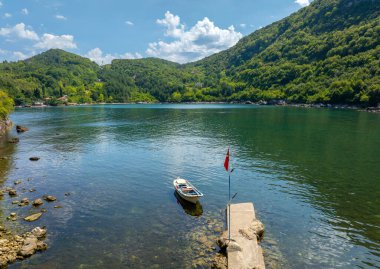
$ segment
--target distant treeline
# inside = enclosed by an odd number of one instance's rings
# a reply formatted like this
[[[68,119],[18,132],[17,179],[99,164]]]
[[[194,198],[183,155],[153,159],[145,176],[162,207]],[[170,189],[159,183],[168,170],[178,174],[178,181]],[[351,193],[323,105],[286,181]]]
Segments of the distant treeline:
[[[349,104],[372,106],[380,103],[380,0],[357,0],[353,1],[335,0],[315,0],[310,5],[284,19],[274,23],[243,38],[234,47],[193,63],[182,65],[167,61],[153,58],[130,60],[114,60],[111,65],[100,66],[86,58],[60,50],[50,50],[26,60],[0,64],[0,89],[13,98],[16,105],[29,104],[35,101],[43,101],[55,105],[61,102],[60,97],[67,96],[67,102],[80,103],[103,102],[134,102],[139,101],[156,102],[238,101],[283,100],[295,103],[316,103]]]

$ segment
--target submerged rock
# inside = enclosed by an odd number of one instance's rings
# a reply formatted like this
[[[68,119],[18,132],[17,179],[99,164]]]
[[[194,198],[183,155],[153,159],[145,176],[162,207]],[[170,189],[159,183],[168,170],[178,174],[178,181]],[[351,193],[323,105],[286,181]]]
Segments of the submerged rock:
[[[8,143],[10,143],[14,144],[19,142],[19,138],[12,138],[8,140]]]
[[[10,189],[8,192],[9,195],[12,196],[16,196],[17,195],[17,191],[13,189]]]
[[[43,204],[43,200],[39,198],[35,200],[34,200],[32,204],[32,205],[37,207],[38,206]]]
[[[17,185],[21,183],[23,181],[19,180],[15,180],[17,181],[14,181],[14,185]]]
[[[13,212],[9,214],[11,215],[7,217],[8,220],[15,221],[17,220],[17,214]]]
[[[214,258],[213,263],[211,267],[213,269],[227,269],[227,257],[219,253],[218,252]]]
[[[48,201],[49,202],[56,201],[56,197],[50,195],[47,195],[43,196],[44,200]]]
[[[42,215],[42,213],[35,213],[33,214],[28,216],[23,219],[26,221],[32,222],[38,220]]]
[[[20,125],[16,125],[16,130],[18,133],[23,132],[25,132],[29,130],[28,128]]]
[[[29,204],[29,199],[27,198],[23,198],[19,204],[19,206],[24,206]]]

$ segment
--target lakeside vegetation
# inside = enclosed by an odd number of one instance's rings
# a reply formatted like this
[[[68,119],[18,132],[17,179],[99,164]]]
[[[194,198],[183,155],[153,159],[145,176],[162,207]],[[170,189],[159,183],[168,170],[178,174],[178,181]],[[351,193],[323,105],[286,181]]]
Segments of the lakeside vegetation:
[[[13,110],[14,102],[13,104],[13,99],[8,96],[5,92],[1,91],[0,92],[0,121],[2,121],[6,119],[8,114]]]
[[[182,65],[164,60],[152,58],[129,60],[114,60],[110,65],[100,66],[86,58],[57,49],[47,51],[24,61],[12,62],[4,62],[0,64],[0,89],[4,90],[14,101],[16,105],[30,104],[39,100],[51,105],[63,103],[121,102],[169,102],[258,101],[283,100],[294,103],[321,103],[375,106],[380,102],[380,2],[371,0],[344,1],[340,0],[315,0],[307,7],[283,19],[253,33],[243,38],[233,47],[196,62]],[[10,109],[1,107],[6,114]]]

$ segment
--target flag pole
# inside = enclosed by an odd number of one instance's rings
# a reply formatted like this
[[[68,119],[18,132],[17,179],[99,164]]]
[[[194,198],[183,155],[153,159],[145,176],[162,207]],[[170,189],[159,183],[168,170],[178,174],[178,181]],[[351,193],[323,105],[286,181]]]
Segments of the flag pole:
[[[228,224],[229,228],[228,226],[229,236],[229,243],[231,239],[231,207],[230,209],[231,201],[231,197],[230,193],[231,191],[230,184],[231,170],[229,173],[229,201],[228,205],[229,209],[228,208],[229,212],[228,211],[229,219]]]

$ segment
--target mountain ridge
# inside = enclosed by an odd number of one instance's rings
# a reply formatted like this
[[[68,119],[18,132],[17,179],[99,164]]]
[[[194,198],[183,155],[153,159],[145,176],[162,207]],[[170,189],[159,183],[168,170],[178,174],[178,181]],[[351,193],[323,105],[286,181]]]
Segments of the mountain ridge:
[[[372,0],[315,0],[307,7],[303,8],[287,17],[243,37],[235,46],[192,63],[180,64],[157,58],[133,59],[114,59],[111,64],[100,66],[84,57],[57,49],[49,50],[24,61],[0,64],[0,89],[4,89],[19,104],[48,97],[57,97],[68,95],[71,102],[104,102],[163,101],[179,102],[214,101],[251,101],[281,99],[297,103],[329,103],[375,105],[380,102],[380,55],[380,1]]]

